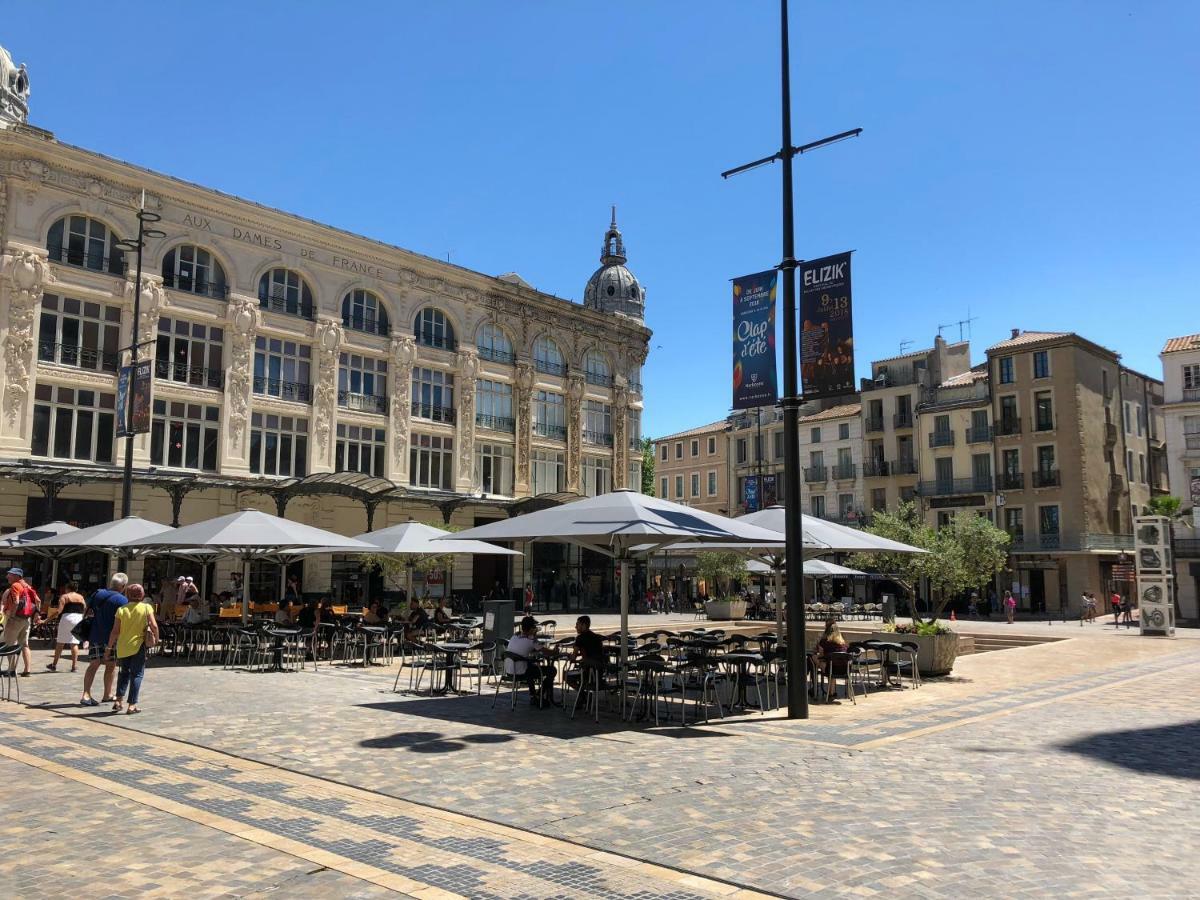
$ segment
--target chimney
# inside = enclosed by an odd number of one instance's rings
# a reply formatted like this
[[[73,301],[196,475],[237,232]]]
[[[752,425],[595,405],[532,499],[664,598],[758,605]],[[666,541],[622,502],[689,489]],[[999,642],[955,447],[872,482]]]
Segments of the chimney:
[[[1014,339],[1020,336],[1021,332],[1020,328],[1012,328],[1011,331],[1011,339]]]

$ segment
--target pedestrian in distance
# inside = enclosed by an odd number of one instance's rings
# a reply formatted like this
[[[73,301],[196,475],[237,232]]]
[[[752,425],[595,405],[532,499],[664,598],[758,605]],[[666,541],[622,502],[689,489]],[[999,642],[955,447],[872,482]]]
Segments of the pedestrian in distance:
[[[159,630],[152,605],[145,600],[145,593],[141,584],[129,584],[125,593],[128,602],[118,610],[112,632],[109,637],[106,650],[106,657],[111,657],[115,653],[119,670],[112,711],[120,713],[128,689],[128,703],[127,714],[140,713],[139,700],[144,674],[147,650],[158,642]]]
[[[85,600],[77,591],[73,581],[64,584],[60,593],[60,612],[57,625],[56,643],[53,661],[47,664],[47,669],[55,672],[63,650],[70,646],[71,660],[71,672],[75,672],[77,668],[80,641],[73,633],[74,629],[83,619],[86,608]]]
[[[80,705],[86,707],[98,706],[101,701],[94,700],[91,690],[98,669],[103,664],[105,669],[103,679],[103,702],[112,702],[115,676],[115,661],[106,651],[109,638],[113,629],[117,613],[127,602],[125,595],[128,579],[125,573],[118,572],[111,576],[108,588],[97,590],[88,601],[88,608],[92,613],[88,652],[89,664],[85,671],[82,695]]]
[[[1013,624],[1017,602],[1011,591],[1007,590],[1004,593],[1003,603],[1007,624]]]
[[[8,588],[0,596],[0,610],[4,616],[3,632],[0,636],[0,646],[20,646],[23,666],[21,677],[29,677],[32,655],[29,646],[29,639],[40,613],[41,601],[33,587],[24,580],[24,574],[22,568],[14,567],[7,571]],[[16,657],[7,675],[16,676]]]
[[[1120,607],[1122,616],[1122,623],[1127,625],[1128,628],[1132,628],[1134,624],[1132,617],[1132,602],[1127,595],[1122,598]]]
[[[1110,606],[1113,617],[1113,623],[1115,628],[1119,628],[1120,620],[1121,604],[1122,600],[1120,594],[1114,590],[1110,598]]]

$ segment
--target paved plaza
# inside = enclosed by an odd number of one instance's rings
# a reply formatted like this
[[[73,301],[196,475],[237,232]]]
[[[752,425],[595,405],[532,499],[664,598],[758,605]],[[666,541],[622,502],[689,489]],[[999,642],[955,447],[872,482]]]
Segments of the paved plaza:
[[[871,694],[854,704],[815,707],[809,722],[791,722],[774,714],[735,717],[700,727],[626,725],[610,717],[570,720],[559,710],[491,708],[491,696],[424,699],[391,693],[394,669],[329,669],[287,674],[257,674],[161,663],[147,672],[143,714],[131,717],[77,707],[79,675],[43,672],[21,682],[24,705],[0,704],[0,776],[14,791],[1,830],[8,844],[34,847],[36,866],[9,854],[0,861],[0,876],[23,898],[100,885],[112,896],[302,896],[536,897],[899,896],[1200,896],[1199,825],[1194,821],[1200,781],[1200,641],[1191,633],[1169,642],[1077,623],[1049,629],[1066,640],[963,657],[950,678],[929,681],[920,690]]]

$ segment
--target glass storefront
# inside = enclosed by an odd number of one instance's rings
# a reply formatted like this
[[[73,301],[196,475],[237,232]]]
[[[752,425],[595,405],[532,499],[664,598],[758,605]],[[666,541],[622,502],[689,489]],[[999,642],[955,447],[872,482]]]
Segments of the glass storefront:
[[[613,559],[597,552],[562,543],[537,542],[530,545],[531,582],[534,590],[534,608],[536,612],[614,611],[619,609],[619,583],[616,564]],[[630,586],[631,611],[637,609],[637,600],[645,595],[646,576],[645,561],[631,563]]]

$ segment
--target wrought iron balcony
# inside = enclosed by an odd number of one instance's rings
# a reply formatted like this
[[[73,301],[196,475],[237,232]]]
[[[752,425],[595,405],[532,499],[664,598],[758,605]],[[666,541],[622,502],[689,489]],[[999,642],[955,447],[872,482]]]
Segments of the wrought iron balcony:
[[[416,343],[422,346],[448,351],[455,351],[457,348],[457,343],[454,338],[444,334],[440,334],[432,331],[419,330],[414,332]]]
[[[1055,430],[1055,424],[1053,415],[1044,415],[1035,418],[1034,429],[1035,432],[1043,432]]]
[[[189,293],[211,297],[215,299],[226,300],[229,294],[229,288],[227,284],[198,280],[187,276],[170,274],[163,277],[164,286]]]
[[[595,431],[585,429],[582,433],[584,443],[601,446],[613,447],[613,437],[612,433]]]
[[[387,398],[382,396],[363,394],[346,391],[338,391],[338,405],[343,408],[363,412],[385,414],[387,410]]]
[[[260,307],[266,311],[289,315],[311,320],[315,319],[315,308],[313,304],[287,298],[282,292],[273,292],[269,294],[260,294]]]
[[[479,346],[477,350],[479,358],[492,361],[511,365],[515,363],[515,354],[510,351],[499,350],[491,347]]]
[[[643,393],[643,385],[639,382],[634,381],[630,381],[628,384],[630,390],[640,395]]]
[[[502,417],[480,413],[476,413],[476,423],[479,427],[494,431],[510,433],[515,433],[515,420],[510,417]]]
[[[832,467],[832,477],[836,480],[852,480],[856,477],[857,465],[852,464],[839,464]]]
[[[1185,402],[1195,402],[1200,401],[1200,388],[1182,388],[1182,400]]]
[[[867,417],[865,421],[865,431],[869,433],[872,432],[879,432],[884,430],[884,424],[882,415],[875,417]]]
[[[613,376],[591,372],[586,372],[585,377],[587,383],[599,386],[612,388],[614,381]]]
[[[1009,552],[1024,553],[1043,553],[1049,551],[1131,551],[1134,547],[1134,535],[1098,533],[1084,533],[1069,535],[1058,533],[1036,535],[1014,535]]]
[[[952,446],[955,444],[955,439],[954,432],[949,430],[941,431],[936,430],[929,433],[929,447],[934,448]]]
[[[1185,441],[1185,450],[1200,450],[1200,433],[1188,433],[1184,435]]]
[[[913,417],[911,412],[894,414],[893,419],[893,427],[896,429],[909,429],[913,428]]]
[[[965,431],[966,444],[973,444],[990,442],[992,439],[992,430],[991,426],[969,426]]]
[[[411,415],[415,417],[435,422],[453,424],[456,420],[456,408],[425,403],[418,401],[413,401],[411,405]]]
[[[1106,422],[1104,428],[1105,428],[1104,437],[1106,446],[1112,446],[1116,444],[1118,437],[1118,432],[1116,423]]]
[[[948,496],[990,493],[993,489],[993,479],[989,476],[943,479],[935,479],[931,481],[921,481],[918,486],[918,493],[922,496]]]
[[[1020,417],[1003,418],[995,425],[995,434],[998,436],[1008,436],[1020,434],[1022,430]]]
[[[220,370],[183,364],[164,359],[157,359],[155,363],[155,377],[173,382],[220,390],[224,387],[224,371]]]
[[[390,330],[390,325],[387,318],[364,315],[342,315],[343,326],[347,329],[374,335],[387,336]]]
[[[126,263],[123,255],[117,254],[109,256],[91,252],[78,250],[72,250],[62,246],[50,246],[48,250],[48,258],[53,261],[98,272],[121,276],[125,274],[126,268]]]
[[[828,469],[823,467],[804,467],[804,479],[806,483],[823,483],[828,481]]]
[[[1123,475],[1113,472],[1115,473],[1110,473],[1110,491],[1114,493],[1122,492],[1125,488],[1125,480]]]
[[[864,477],[884,477],[890,474],[890,463],[881,459],[872,459],[863,463],[863,471]]]
[[[533,430],[536,435],[558,440],[565,440],[566,436],[566,426],[558,425],[535,421],[533,425]]]
[[[1024,473],[1016,472],[1002,472],[998,477],[999,490],[1020,490],[1024,489]]]
[[[917,473],[917,468],[915,459],[906,457],[902,457],[895,461],[888,464],[892,475],[912,475]]]
[[[1176,539],[1173,543],[1174,550],[1176,558],[1186,558],[1193,559],[1200,558],[1200,539]]]
[[[1031,487],[1036,488],[1056,487],[1061,485],[1060,472],[1056,469],[1035,469],[1031,474]]]
[[[253,383],[253,392],[260,395],[272,396],[283,400],[306,403],[311,402],[311,385],[256,376]]]
[[[567,365],[560,363],[556,363],[546,360],[539,360],[535,359],[534,364],[536,371],[548,374],[562,376],[567,373]]]
[[[38,360],[42,362],[53,363],[95,371],[114,372],[118,370],[118,355],[76,345],[48,342],[40,342],[38,346]]]

